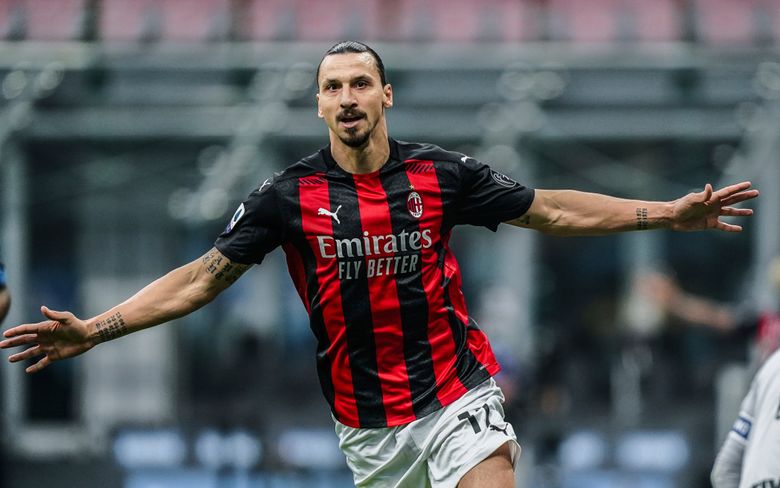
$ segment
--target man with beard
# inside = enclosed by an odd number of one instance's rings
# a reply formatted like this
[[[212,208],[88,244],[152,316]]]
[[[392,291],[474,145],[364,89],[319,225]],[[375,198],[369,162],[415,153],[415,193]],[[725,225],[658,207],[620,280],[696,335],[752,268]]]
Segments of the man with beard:
[[[455,225],[480,225],[495,231],[501,222],[557,235],[593,235],[660,228],[684,231],[712,229],[736,233],[741,227],[721,221],[720,216],[747,216],[753,212],[732,206],[759,194],[745,182],[714,191],[711,186],[669,202],[638,201],[568,190],[533,190],[469,157],[426,144],[400,142],[388,137],[385,111],[393,105],[393,92],[379,55],[363,43],[348,41],[333,46],[324,56],[317,70],[317,114],[327,125],[330,144],[263,182],[238,208],[211,250],[196,260],[161,277],[124,302],[88,320],[42,307],[46,321],[18,326],[6,331],[1,347],[30,346],[9,358],[13,362],[43,356],[26,370],[35,373],[57,360],[83,353],[102,342],[177,318],[204,306],[274,248],[283,246],[291,277],[308,312],[317,343],[317,365],[322,391],[330,405],[342,450],[358,487],[511,487],[520,450],[511,425],[504,421],[501,392],[492,378],[500,369],[486,337],[466,310],[459,267],[447,243]]]

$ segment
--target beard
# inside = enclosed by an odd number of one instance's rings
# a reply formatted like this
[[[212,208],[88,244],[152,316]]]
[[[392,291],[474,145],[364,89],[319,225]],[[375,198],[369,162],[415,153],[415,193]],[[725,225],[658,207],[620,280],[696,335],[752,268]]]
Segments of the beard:
[[[347,131],[347,136],[338,135],[341,142],[350,147],[354,148],[358,148],[362,147],[366,145],[369,139],[371,134],[371,130],[367,129],[366,131],[361,133],[356,129],[351,129]]]
[[[364,147],[367,143],[375,126],[370,126],[362,133],[358,127],[347,128],[345,136],[340,134],[338,136],[342,143],[350,147],[355,148]],[[346,110],[338,116],[337,122],[346,118],[361,117],[367,121],[367,118],[365,113],[359,110]]]

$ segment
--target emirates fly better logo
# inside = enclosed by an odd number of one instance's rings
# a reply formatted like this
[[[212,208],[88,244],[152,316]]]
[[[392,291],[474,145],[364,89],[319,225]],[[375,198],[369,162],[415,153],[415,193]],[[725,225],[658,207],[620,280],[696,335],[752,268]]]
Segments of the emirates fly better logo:
[[[405,227],[395,234],[375,235],[364,229],[361,235],[337,238],[332,235],[316,235],[319,256],[324,260],[334,260],[338,270],[339,280],[369,279],[382,276],[406,275],[419,272],[422,252],[435,244],[431,229],[424,229],[408,231]],[[411,216],[418,219],[423,215],[423,199],[410,184],[407,200],[407,209]],[[337,213],[342,208],[339,206],[334,213],[324,208],[318,208],[318,215],[331,217],[336,223],[340,223]],[[416,223],[406,227],[417,227]]]
[[[423,202],[421,196],[415,191],[413,186],[410,186],[411,192],[408,196],[407,201],[407,208],[410,214],[414,217],[419,219],[423,213]]]

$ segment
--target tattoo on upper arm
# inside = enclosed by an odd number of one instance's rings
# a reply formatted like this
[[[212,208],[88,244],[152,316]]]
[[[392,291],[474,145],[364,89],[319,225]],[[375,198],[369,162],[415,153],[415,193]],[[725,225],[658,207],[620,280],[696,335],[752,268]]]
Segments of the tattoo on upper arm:
[[[116,312],[116,313],[106,318],[99,321],[95,324],[95,331],[93,334],[93,338],[98,343],[106,342],[126,335],[128,332],[125,322],[120,312]]]
[[[203,256],[202,261],[204,268],[217,280],[232,284],[251,266],[232,262],[217,251],[213,249]]]
[[[647,208],[637,208],[636,210],[637,230],[648,230],[648,212]]]

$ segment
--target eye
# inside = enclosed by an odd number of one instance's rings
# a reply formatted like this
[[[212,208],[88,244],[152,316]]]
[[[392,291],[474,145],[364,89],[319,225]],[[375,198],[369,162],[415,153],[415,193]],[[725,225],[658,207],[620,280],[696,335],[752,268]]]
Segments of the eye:
[[[358,88],[365,88],[368,86],[368,82],[364,80],[359,80],[355,83],[355,87]]]
[[[336,84],[334,83],[329,83],[325,85],[324,90],[327,91],[334,91],[338,88]]]

